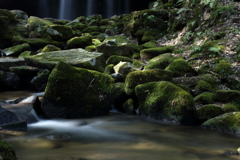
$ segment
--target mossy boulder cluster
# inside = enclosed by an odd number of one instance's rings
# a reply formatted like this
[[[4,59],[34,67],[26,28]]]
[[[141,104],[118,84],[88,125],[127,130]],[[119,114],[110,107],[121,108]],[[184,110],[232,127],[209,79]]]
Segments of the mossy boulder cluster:
[[[224,130],[234,127],[234,132],[239,132],[237,125],[240,121],[236,116],[240,108],[239,94],[240,84],[239,50],[240,38],[236,36],[240,29],[234,24],[239,23],[238,10],[239,2],[225,3],[217,0],[211,1],[198,0],[194,1],[182,0],[157,0],[151,4],[149,9],[134,12],[105,19],[100,15],[92,15],[88,17],[81,16],[71,21],[29,16],[22,11],[12,11],[0,9],[0,42],[1,56],[6,57],[0,60],[0,91],[9,90],[26,89],[32,91],[45,91],[41,108],[46,117],[53,118],[75,118],[106,115],[113,106],[120,111],[130,114],[137,114],[158,119],[185,124],[203,124],[204,127],[221,129],[221,120],[233,118],[234,123],[225,124]]]

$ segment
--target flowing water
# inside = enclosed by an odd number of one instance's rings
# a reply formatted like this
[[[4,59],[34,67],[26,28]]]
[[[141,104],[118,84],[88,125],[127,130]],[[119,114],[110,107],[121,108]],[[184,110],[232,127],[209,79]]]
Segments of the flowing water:
[[[128,115],[117,113],[111,113],[107,116],[86,119],[64,120],[41,120],[36,123],[28,124],[28,131],[19,135],[5,135],[4,140],[10,143],[16,151],[18,160],[238,160],[240,157],[236,155],[225,155],[224,152],[229,151],[235,152],[240,145],[239,136],[215,131],[202,129],[195,126],[183,126],[156,121],[137,116]]]

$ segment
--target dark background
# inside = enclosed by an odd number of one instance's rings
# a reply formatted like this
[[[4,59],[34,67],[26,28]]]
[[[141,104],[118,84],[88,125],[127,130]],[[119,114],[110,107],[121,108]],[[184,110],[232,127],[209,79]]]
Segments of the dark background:
[[[63,18],[71,20],[79,16],[88,16],[94,14],[100,14],[105,18],[109,18],[110,16],[117,15],[126,14],[131,12],[134,11],[146,9],[148,8],[150,2],[154,2],[156,0],[111,0],[113,4],[111,8],[109,6],[109,0],[67,0],[68,3],[71,3],[72,6],[67,8],[72,8],[69,10],[65,10],[64,14],[68,15]],[[0,8],[2,9],[6,9],[11,10],[16,9],[25,11],[29,16],[37,16],[42,18],[44,17],[59,18],[60,12],[60,1],[62,0],[0,0]],[[88,10],[90,5],[86,5],[91,3],[91,12],[90,14]]]

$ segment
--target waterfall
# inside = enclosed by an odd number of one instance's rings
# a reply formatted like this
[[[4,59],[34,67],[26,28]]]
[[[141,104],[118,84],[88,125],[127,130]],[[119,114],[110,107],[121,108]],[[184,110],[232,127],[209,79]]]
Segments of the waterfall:
[[[60,0],[59,10],[58,19],[64,19],[71,20],[75,17],[73,17],[74,8],[73,10],[72,0]]]
[[[87,17],[93,14],[94,10],[94,0],[87,0],[87,8],[86,15]]]
[[[109,18],[114,15],[114,10],[113,12],[114,8],[114,0],[106,0],[107,8],[106,7],[107,13],[106,17]]]

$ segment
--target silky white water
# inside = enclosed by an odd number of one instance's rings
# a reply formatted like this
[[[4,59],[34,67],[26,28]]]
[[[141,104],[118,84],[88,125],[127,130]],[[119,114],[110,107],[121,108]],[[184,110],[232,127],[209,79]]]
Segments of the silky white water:
[[[135,116],[114,113],[106,116],[88,119],[74,120],[43,120],[33,124],[28,125],[29,129],[26,134],[19,136],[6,136],[5,140],[12,144],[16,151],[18,160],[77,160],[89,159],[88,160],[144,160],[188,160],[237,160],[240,156],[232,155],[223,155],[227,151],[235,151],[240,145],[239,136],[209,130],[205,130],[198,127],[190,126],[182,126],[154,121]]]
[[[18,160],[239,160],[240,156],[234,155],[225,155],[224,152],[235,152],[240,145],[240,137],[236,135],[203,129],[197,126],[182,126],[170,123],[166,123],[141,117],[122,114],[115,112],[105,116],[92,118],[68,120],[63,119],[53,120],[42,120],[28,125],[28,130],[26,133],[10,132],[1,132],[0,135],[3,139],[11,144],[15,150]],[[2,92],[0,95],[1,100],[11,99],[19,95],[23,96],[23,94],[29,95],[29,93],[22,92]]]

